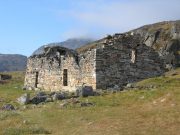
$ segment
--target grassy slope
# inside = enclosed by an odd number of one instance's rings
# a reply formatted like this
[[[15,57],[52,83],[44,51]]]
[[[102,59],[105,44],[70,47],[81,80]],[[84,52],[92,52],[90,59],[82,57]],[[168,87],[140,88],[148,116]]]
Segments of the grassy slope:
[[[0,112],[0,134],[36,134],[40,133],[42,134],[51,133],[57,135],[104,135],[158,135],[178,135],[180,132],[180,75],[180,69],[172,72],[167,73],[166,76],[149,79],[142,81],[137,84],[139,86],[143,86],[152,85],[157,87],[147,90],[140,89],[142,90],[125,91],[120,93],[110,94],[98,97],[89,97],[88,100],[96,104],[94,107],[82,108],[74,106],[68,107],[69,108],[60,109],[60,103],[62,102],[49,103],[42,105],[35,106],[29,105],[25,108],[21,106],[14,102],[16,98],[20,96],[23,92],[19,89],[22,84],[23,73],[12,73],[16,76],[12,81],[5,85],[0,85],[0,99],[2,98],[6,101],[0,102],[0,106],[6,102],[9,102],[19,107],[19,110],[14,112]],[[82,100],[87,100],[87,99],[80,99]]]

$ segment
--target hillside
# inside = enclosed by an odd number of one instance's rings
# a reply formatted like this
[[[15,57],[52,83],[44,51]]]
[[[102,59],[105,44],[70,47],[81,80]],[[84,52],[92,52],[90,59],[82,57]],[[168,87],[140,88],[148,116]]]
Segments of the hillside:
[[[24,71],[26,69],[27,57],[22,55],[14,54],[0,54],[0,72],[11,71]]]
[[[0,86],[0,106],[7,103],[13,104],[17,110],[13,111],[0,111],[0,134],[9,135],[39,134],[68,135],[68,134],[81,135],[130,135],[179,135],[180,131],[180,120],[179,116],[180,112],[180,69],[176,69],[165,74],[164,76],[147,79],[137,83],[135,87],[126,90],[122,92],[113,93],[106,91],[101,96],[95,97],[80,98],[79,100],[91,102],[95,104],[95,106],[87,107],[81,107],[74,105],[67,106],[66,108],[61,108],[60,106],[64,101],[59,101],[36,105],[21,105],[17,104],[16,99],[17,98],[27,91],[21,91],[21,86],[23,85],[24,73],[20,72],[8,73],[13,75],[13,79],[5,84]],[[33,91],[28,91],[31,95],[35,95]]]
[[[163,57],[164,60],[168,63],[174,64],[175,65],[180,66],[180,20],[176,21],[174,21],[155,23],[157,24],[146,25],[142,27],[132,31],[129,31],[141,35],[143,40],[144,40],[144,44],[155,49],[155,50],[159,52],[159,55]]]
[[[87,44],[92,42],[95,40],[91,39],[86,38],[88,39],[83,38],[85,39],[81,38],[83,39],[79,38],[71,38],[73,39],[69,39],[63,42],[52,43],[45,45],[42,46],[36,50],[34,52],[32,55],[35,55],[43,53],[45,47],[50,46],[61,46],[71,49],[75,49]]]
[[[117,33],[111,36],[112,35],[109,35],[106,37],[97,41],[91,43],[85,46],[83,46],[79,48],[77,48],[77,50],[79,53],[89,50],[87,49],[97,48],[106,42],[114,43],[113,42],[114,39],[118,40],[119,36],[123,39],[123,35],[125,37],[127,34],[132,36],[136,34],[139,34],[141,37],[144,44],[150,47],[151,47],[159,53],[159,54],[165,62],[167,66],[171,67],[172,66],[180,66],[180,20],[176,21],[174,21],[162,22],[149,25],[146,25],[131,31],[124,33]]]

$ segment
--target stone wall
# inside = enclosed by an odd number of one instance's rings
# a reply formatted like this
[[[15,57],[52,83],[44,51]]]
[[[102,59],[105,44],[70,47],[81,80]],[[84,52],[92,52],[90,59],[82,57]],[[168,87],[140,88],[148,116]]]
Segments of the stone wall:
[[[121,35],[116,35],[106,42],[103,44],[107,44],[104,48],[98,49],[97,48],[96,57],[96,77],[97,89],[101,88],[105,89],[109,87],[115,87],[113,86],[117,85],[120,87],[129,83],[135,82],[142,79],[156,76],[161,75],[164,71],[164,65],[157,52],[156,52],[151,48],[147,46],[142,44],[141,41],[138,36],[133,36],[129,35],[125,36]]]
[[[57,51],[59,50],[54,50],[47,55],[37,56],[33,56],[28,59],[28,63],[27,68],[25,80],[25,85],[28,89],[32,89],[53,90],[60,90],[73,91],[77,89],[77,87],[81,86],[84,84],[92,86],[93,86],[94,89],[96,86],[94,73],[95,69],[95,65],[94,61],[95,57],[95,51],[88,51],[83,54],[79,56],[75,53],[68,50],[64,50],[64,48],[60,48],[58,47],[60,51],[62,51],[65,53],[59,52]],[[64,86],[64,70],[67,70],[67,86]]]

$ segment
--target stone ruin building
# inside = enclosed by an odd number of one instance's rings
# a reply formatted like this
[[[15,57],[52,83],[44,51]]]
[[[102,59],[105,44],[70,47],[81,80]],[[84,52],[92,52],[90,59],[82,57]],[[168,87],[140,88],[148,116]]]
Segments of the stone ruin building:
[[[135,82],[143,79],[160,75],[165,72],[164,66],[162,60],[156,51],[150,47],[149,47],[142,43],[140,35],[131,33],[132,34],[116,34],[113,36],[109,36],[92,44],[82,47],[76,50],[73,50],[58,46],[48,47],[45,48],[43,53],[35,55],[29,57],[28,61],[26,74],[25,79],[25,87],[30,90],[34,89],[38,89],[50,91],[56,91],[60,90],[69,91],[75,91],[79,87],[84,85],[91,86],[94,90],[99,89],[105,89],[115,87],[121,87],[129,83]]]

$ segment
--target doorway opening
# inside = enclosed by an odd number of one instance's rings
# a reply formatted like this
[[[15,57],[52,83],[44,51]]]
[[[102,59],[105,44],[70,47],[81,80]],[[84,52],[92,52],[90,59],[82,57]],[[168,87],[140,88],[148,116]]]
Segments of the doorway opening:
[[[133,49],[131,53],[131,62],[134,63],[136,62],[137,53],[135,49]]]
[[[36,74],[35,77],[36,77],[35,80],[35,88],[37,88],[38,82],[39,72],[34,73]]]
[[[68,70],[66,69],[64,69],[63,76],[63,84],[64,86],[68,86]]]

